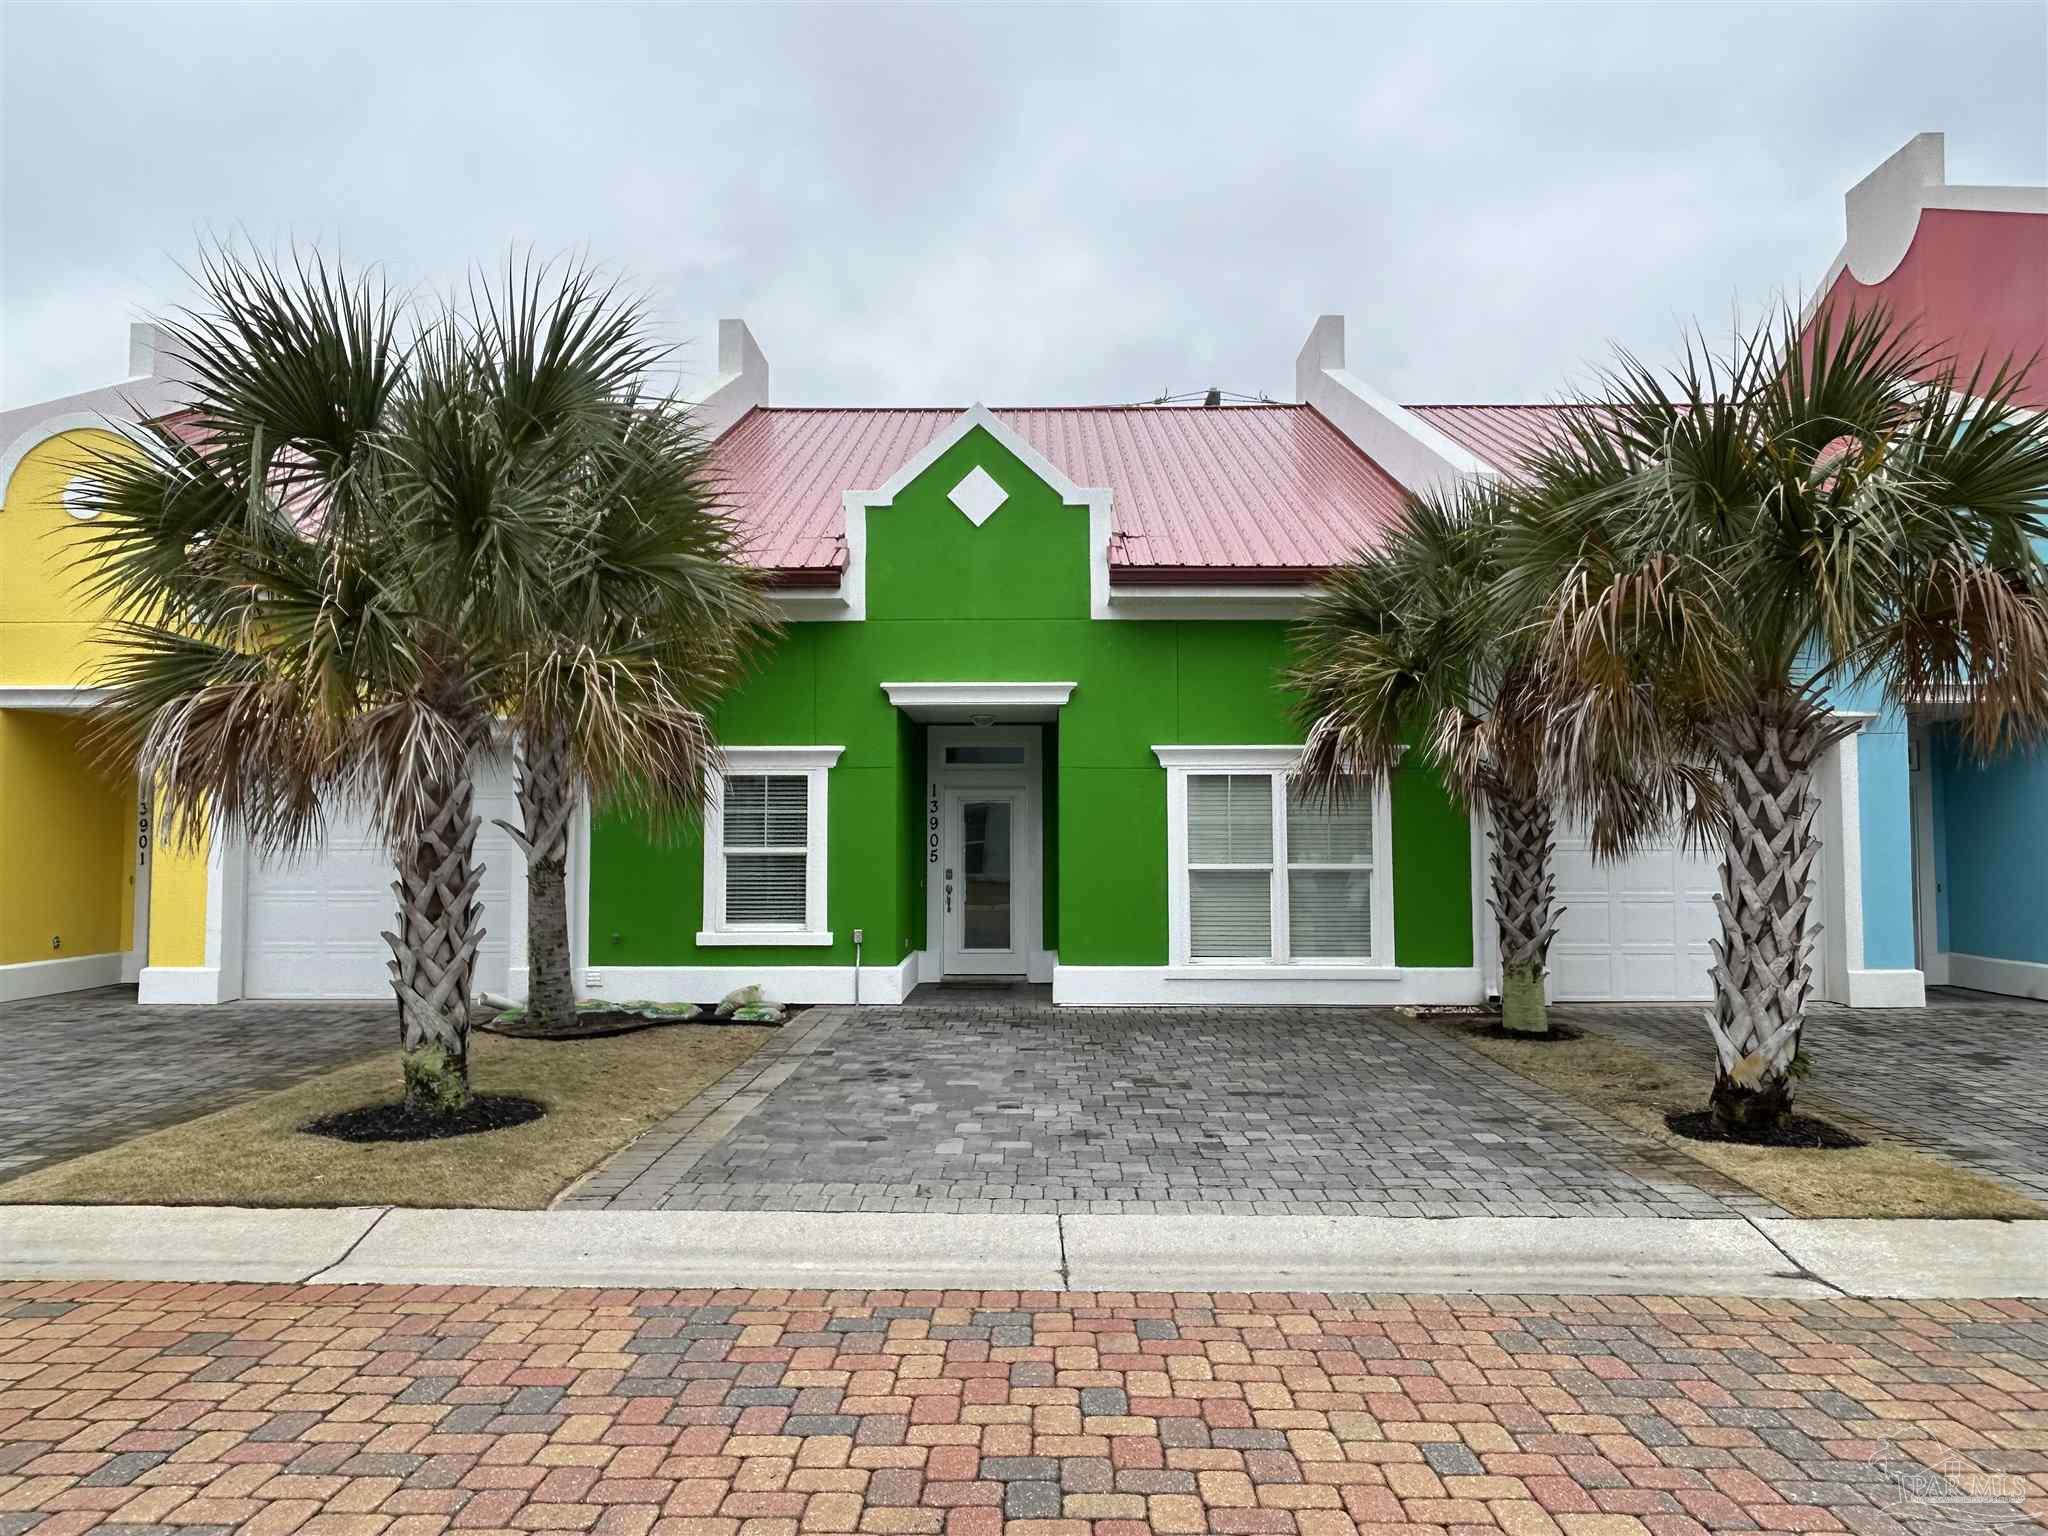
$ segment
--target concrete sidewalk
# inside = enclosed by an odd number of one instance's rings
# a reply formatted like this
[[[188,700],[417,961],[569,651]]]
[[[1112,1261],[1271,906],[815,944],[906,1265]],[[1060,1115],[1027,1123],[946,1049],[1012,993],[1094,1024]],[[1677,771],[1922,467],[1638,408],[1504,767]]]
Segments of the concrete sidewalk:
[[[1656,1294],[1785,1297],[2003,1298],[2048,1296],[2048,1222],[1660,1219],[967,1215],[692,1212],[554,1212],[18,1206],[0,1208],[0,1280],[69,1279],[608,1286],[943,1287],[1026,1290],[1186,1290],[1521,1294]]]

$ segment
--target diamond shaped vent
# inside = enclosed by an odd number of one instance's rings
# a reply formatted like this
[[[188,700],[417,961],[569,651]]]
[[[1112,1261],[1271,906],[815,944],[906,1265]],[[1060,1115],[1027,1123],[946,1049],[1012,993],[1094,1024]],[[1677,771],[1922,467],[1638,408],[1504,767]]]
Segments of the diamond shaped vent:
[[[976,527],[981,526],[1007,499],[1007,493],[984,468],[977,466],[949,493],[949,498]]]

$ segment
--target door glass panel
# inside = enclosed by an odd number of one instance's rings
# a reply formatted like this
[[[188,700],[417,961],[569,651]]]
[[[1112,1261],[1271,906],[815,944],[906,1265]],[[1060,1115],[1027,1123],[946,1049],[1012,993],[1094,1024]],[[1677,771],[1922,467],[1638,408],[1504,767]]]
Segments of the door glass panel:
[[[1006,951],[1011,947],[1011,802],[1005,800],[962,802],[962,855],[964,898],[962,941],[964,949]]]
[[[978,744],[947,746],[945,750],[945,762],[950,766],[1023,766],[1026,761],[1026,747],[1022,744]]]

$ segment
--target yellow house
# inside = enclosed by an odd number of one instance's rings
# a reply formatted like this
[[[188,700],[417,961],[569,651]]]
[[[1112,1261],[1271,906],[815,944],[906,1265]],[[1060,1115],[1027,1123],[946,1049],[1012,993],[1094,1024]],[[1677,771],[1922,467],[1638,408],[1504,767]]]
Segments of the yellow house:
[[[317,850],[294,860],[273,859],[238,836],[212,838],[199,850],[158,847],[133,781],[97,762],[88,731],[101,614],[78,583],[81,502],[68,493],[93,449],[119,448],[124,430],[179,408],[188,397],[176,362],[153,325],[131,327],[129,377],[118,385],[0,413],[0,871],[0,1002],[127,981],[145,1004],[212,1004],[240,998],[363,998],[388,996],[386,930],[392,923],[391,856],[358,817],[337,809]],[[520,996],[525,983],[524,861],[493,820],[517,815],[509,758],[501,755],[480,770],[478,787],[487,931],[478,959],[480,988]],[[583,856],[579,845],[572,900],[581,908]]]
[[[149,816],[133,781],[99,764],[89,744],[83,711],[89,705],[98,614],[78,586],[74,564],[80,523],[69,489],[89,451],[119,445],[122,425],[176,407],[180,385],[152,326],[132,327],[130,379],[119,385],[0,414],[0,759],[0,971],[0,1002],[129,980],[157,992],[187,990],[207,967],[208,856],[203,852],[165,856],[153,846]],[[158,999],[215,1002],[217,995]]]

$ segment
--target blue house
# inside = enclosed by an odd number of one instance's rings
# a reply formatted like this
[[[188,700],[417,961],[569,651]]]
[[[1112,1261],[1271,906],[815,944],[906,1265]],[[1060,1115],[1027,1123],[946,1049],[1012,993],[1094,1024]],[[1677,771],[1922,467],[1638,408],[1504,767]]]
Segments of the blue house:
[[[1862,734],[1863,790],[1872,808],[1907,793],[1909,815],[1865,815],[1863,843],[1866,963],[1913,967],[1931,984],[2048,999],[2048,747],[2018,750],[1981,762],[1959,737],[1955,700],[1925,700],[1905,713],[1881,713]],[[2048,188],[1956,185],[1946,181],[1943,135],[1919,134],[1846,194],[1846,242],[1824,279],[1813,307],[1884,305],[1956,361],[1964,378],[1981,362],[1992,369],[2010,356],[2041,358],[2018,395],[2030,407],[2048,410]]]

